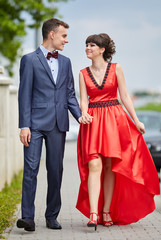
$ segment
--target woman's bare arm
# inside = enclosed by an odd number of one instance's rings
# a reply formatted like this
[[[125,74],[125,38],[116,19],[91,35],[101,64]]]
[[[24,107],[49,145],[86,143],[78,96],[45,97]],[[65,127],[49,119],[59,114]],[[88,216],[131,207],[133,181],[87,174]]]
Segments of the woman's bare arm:
[[[125,82],[124,74],[122,68],[120,64],[117,64],[116,67],[116,72],[118,87],[121,100],[123,104],[134,121],[137,128],[141,133],[145,133],[145,129],[144,124],[140,122],[135,112],[132,101],[128,93]]]

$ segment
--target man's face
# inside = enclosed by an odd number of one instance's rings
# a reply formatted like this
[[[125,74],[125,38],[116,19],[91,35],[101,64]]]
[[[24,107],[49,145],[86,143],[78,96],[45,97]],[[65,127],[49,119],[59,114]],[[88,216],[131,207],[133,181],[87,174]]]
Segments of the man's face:
[[[55,33],[53,30],[52,33],[52,38],[53,48],[59,50],[61,50],[61,52],[64,48],[64,46],[67,42],[68,44],[67,33],[66,28],[60,25],[56,30]]]

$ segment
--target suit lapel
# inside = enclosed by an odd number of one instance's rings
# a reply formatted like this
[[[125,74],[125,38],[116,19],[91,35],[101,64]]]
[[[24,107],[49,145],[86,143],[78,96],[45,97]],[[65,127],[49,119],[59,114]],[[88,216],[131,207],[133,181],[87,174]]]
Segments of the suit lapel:
[[[58,64],[59,68],[58,69],[58,73],[56,81],[56,82],[57,87],[59,83],[60,85],[61,77],[60,79],[61,75],[63,66],[63,59],[61,55],[59,53],[58,56]]]
[[[49,77],[54,85],[55,85],[55,84],[51,71],[49,66],[45,58],[45,57],[42,52],[40,48],[39,47],[36,51],[37,56],[45,69]]]

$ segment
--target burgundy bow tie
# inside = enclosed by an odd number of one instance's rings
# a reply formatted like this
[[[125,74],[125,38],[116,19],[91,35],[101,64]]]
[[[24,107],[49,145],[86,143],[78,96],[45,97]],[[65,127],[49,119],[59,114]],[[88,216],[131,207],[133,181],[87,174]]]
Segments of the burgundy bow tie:
[[[48,52],[47,57],[48,60],[52,57],[56,59],[58,58],[58,51],[56,51],[52,53],[50,52]]]

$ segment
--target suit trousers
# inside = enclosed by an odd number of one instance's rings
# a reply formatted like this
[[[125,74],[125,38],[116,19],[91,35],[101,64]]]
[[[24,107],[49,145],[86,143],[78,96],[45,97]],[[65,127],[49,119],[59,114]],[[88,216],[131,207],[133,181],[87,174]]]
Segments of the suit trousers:
[[[23,179],[22,198],[22,202],[21,206],[22,212],[22,218],[29,218],[34,219],[35,207],[34,203],[35,199],[36,188],[37,182],[37,177],[41,155],[43,139],[45,140],[46,152],[46,158],[47,180],[48,185],[47,194],[47,205],[45,215],[46,219],[56,219],[59,213],[61,206],[61,198],[60,191],[62,179],[64,150],[65,142],[66,132],[60,132],[56,124],[54,128],[52,131],[31,130],[31,140],[28,147],[24,147],[24,168]]]

